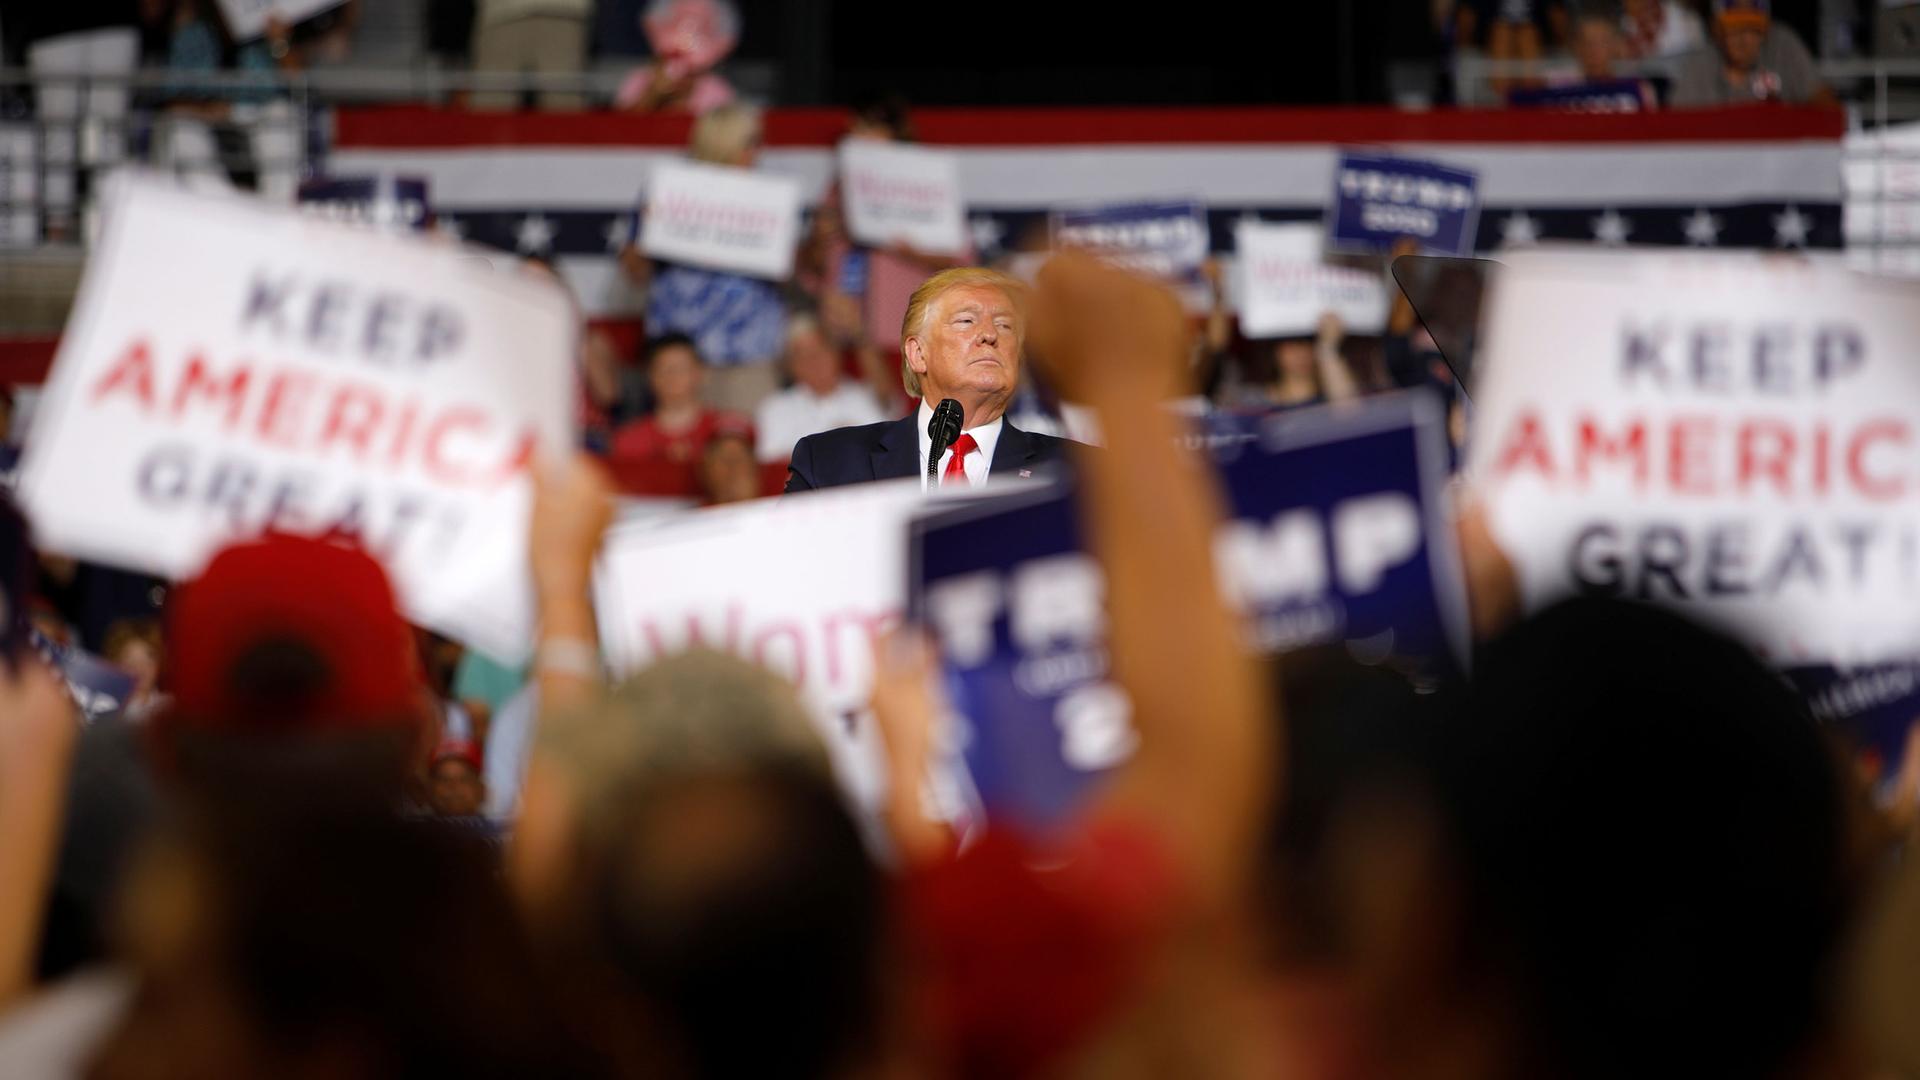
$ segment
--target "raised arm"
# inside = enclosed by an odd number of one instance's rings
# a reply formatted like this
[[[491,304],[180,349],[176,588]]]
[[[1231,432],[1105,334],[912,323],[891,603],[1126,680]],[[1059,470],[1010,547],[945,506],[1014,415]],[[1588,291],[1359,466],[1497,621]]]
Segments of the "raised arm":
[[[612,514],[610,486],[603,470],[588,455],[578,454],[537,477],[529,540],[529,554],[540,624],[535,667],[540,706],[543,712],[565,708],[591,698],[600,686],[597,634],[591,602],[592,563]]]
[[[68,697],[51,671],[35,657],[17,661],[11,672],[0,665],[0,1013],[31,989],[33,959],[37,948],[60,835],[69,761],[78,723]]]
[[[1278,728],[1268,685],[1242,645],[1238,625],[1219,597],[1212,564],[1213,534],[1222,517],[1222,496],[1211,470],[1192,453],[1176,448],[1181,423],[1163,404],[1185,388],[1187,327],[1179,301],[1163,289],[1083,256],[1055,257],[1040,272],[1031,337],[1037,361],[1068,397],[1093,406],[1103,431],[1114,433],[1106,450],[1078,458],[1088,530],[1107,576],[1113,675],[1130,696],[1141,747],[1110,784],[1093,812],[1122,814],[1158,823],[1177,846],[1201,900],[1231,905],[1239,900],[1272,787],[1272,763]]]

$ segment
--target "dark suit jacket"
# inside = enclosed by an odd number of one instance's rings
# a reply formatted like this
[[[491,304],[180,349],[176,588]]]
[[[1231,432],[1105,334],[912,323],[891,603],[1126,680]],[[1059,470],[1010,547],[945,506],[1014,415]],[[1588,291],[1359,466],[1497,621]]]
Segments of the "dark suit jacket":
[[[870,481],[911,478],[925,474],[926,465],[919,450],[918,410],[898,420],[843,428],[807,436],[794,445],[784,492],[793,493]],[[1024,432],[1006,421],[1002,428],[989,469],[989,481],[1015,477],[1024,470],[1037,475],[1059,464],[1070,441],[1046,435]]]

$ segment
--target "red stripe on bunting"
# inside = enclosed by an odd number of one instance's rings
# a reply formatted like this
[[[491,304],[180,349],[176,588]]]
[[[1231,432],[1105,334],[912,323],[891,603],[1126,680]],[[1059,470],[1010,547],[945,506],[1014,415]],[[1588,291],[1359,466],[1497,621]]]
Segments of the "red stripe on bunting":
[[[58,337],[0,339],[0,385],[35,385],[43,382],[50,367],[59,342]]]
[[[1626,143],[1838,140],[1845,132],[1844,112],[1826,107],[1751,106],[1634,114],[1588,114],[1542,110],[1457,110],[1407,111],[1384,108],[1120,108],[918,109],[912,114],[921,138],[928,143],[961,146],[1045,146],[1104,144],[1363,144],[1405,142],[1472,143]],[[342,107],[337,113],[335,146],[342,148],[482,148],[496,146],[683,147],[692,124],[688,117],[596,112],[480,112],[425,106]],[[848,114],[839,108],[770,109],[766,115],[767,145],[783,147],[830,146],[845,132]]]

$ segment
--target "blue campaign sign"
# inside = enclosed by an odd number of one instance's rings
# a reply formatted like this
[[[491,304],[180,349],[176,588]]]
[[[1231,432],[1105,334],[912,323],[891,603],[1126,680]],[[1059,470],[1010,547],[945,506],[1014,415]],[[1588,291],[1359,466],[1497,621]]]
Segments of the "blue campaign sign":
[[[1899,768],[1909,731],[1920,718],[1920,658],[1906,658],[1842,669],[1827,665],[1790,666],[1782,669],[1783,676],[1804,696],[1815,719],[1838,730],[1863,758],[1876,782],[1891,781]]]
[[[1194,199],[1056,209],[1050,217],[1051,245],[1056,248],[1072,247],[1090,250],[1139,273],[1172,282],[1196,282],[1209,252],[1210,234],[1204,205]]]
[[[333,220],[365,225],[392,231],[424,231],[430,227],[432,220],[427,181],[422,178],[379,176],[321,177],[302,182],[298,191],[298,202],[303,210]]]
[[[1610,79],[1559,86],[1520,88],[1510,92],[1508,98],[1510,106],[1522,108],[1539,108],[1598,113],[1632,113],[1652,108],[1655,102],[1649,82],[1638,79]]]
[[[33,644],[61,675],[74,701],[87,721],[91,722],[123,710],[133,693],[136,681],[132,674],[83,649],[50,641],[36,631],[32,635]]]
[[[1441,507],[1447,456],[1441,403],[1423,392],[1271,416],[1243,434],[1220,430],[1201,437],[1211,446],[1232,506],[1216,540],[1216,567],[1225,598],[1243,614],[1250,642],[1271,652],[1344,640],[1369,655],[1444,671],[1465,655],[1467,628],[1457,553]],[[986,813],[1041,827],[1058,820],[1100,775],[1125,760],[1134,745],[1125,694],[1107,679],[1103,576],[1085,548],[1072,490],[1058,486],[989,499],[915,521],[910,529],[909,611],[939,642],[965,762]]]
[[[1417,241],[1423,254],[1466,256],[1473,254],[1479,211],[1478,179],[1474,172],[1431,162],[1390,156],[1343,153],[1335,171],[1332,209],[1328,218],[1329,248],[1334,251],[1385,253],[1404,237]]]

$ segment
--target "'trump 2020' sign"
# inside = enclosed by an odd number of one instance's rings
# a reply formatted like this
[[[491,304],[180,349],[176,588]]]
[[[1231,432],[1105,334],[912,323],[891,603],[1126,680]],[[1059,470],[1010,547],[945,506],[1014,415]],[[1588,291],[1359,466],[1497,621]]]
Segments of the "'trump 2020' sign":
[[[193,194],[146,178],[126,183],[110,200],[105,227],[59,352],[22,469],[20,489],[42,544],[53,550],[173,577],[189,576],[225,540],[266,530],[353,534],[385,561],[411,617],[502,658],[525,655],[534,620],[524,555],[530,467],[539,454],[564,454],[572,441],[569,405],[574,315],[559,289],[530,277],[501,275],[475,265],[455,248],[318,221],[256,201]]]
[[[1443,668],[1465,649],[1465,611],[1458,562],[1442,506],[1446,454],[1438,401],[1410,395],[1277,417],[1214,448],[1233,509],[1215,537],[1215,570],[1225,600],[1243,615],[1250,644],[1270,652],[1345,640],[1377,655]],[[954,704],[963,721],[962,745],[968,771],[987,812],[1035,825],[1057,820],[1096,778],[1129,757],[1134,745],[1127,697],[1107,676],[1105,580],[1097,561],[1085,549],[1074,499],[1064,490],[996,498],[912,523],[909,609],[939,640]]]

